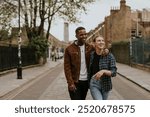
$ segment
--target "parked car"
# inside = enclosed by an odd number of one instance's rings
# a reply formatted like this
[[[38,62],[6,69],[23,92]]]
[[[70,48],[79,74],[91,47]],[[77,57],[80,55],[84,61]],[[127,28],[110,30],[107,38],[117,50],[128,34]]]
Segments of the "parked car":
[[[59,59],[63,58],[64,54],[63,52],[58,52],[59,58]]]

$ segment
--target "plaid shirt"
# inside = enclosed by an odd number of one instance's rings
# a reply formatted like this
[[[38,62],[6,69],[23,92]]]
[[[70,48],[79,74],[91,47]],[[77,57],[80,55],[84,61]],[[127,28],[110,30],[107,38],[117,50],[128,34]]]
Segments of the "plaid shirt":
[[[111,77],[110,76],[107,76],[105,75],[101,77],[101,81],[102,91],[110,91],[112,89],[112,85],[111,78],[112,77],[117,76],[116,75],[117,69],[116,65],[116,61],[112,53],[108,53],[110,54],[104,56],[100,56],[99,63],[99,70],[104,70],[102,69],[110,70],[111,72]],[[90,59],[90,63],[89,67],[88,76],[89,82],[91,78],[94,74],[91,73],[91,67],[93,62],[94,56],[94,50],[91,54]]]

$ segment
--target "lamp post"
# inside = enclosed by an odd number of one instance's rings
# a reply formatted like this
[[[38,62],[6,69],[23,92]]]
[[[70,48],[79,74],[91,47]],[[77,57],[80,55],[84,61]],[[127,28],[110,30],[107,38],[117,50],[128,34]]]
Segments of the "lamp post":
[[[20,4],[21,6],[20,0],[18,2],[19,7],[18,5],[18,13],[19,17],[18,22],[19,28],[18,41],[18,60],[17,73],[17,79],[22,79],[22,67],[21,54],[21,40],[22,42],[21,37],[21,32],[20,19]]]

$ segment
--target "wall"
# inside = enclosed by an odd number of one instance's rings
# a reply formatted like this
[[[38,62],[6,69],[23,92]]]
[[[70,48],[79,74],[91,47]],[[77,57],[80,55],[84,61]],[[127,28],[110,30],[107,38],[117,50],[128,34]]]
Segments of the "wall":
[[[116,59],[116,61],[124,64],[128,64],[129,66],[130,62],[130,57],[129,52],[130,54],[129,50],[130,52],[129,47],[129,43],[127,42],[120,42],[116,43],[113,43],[112,46],[111,50]]]

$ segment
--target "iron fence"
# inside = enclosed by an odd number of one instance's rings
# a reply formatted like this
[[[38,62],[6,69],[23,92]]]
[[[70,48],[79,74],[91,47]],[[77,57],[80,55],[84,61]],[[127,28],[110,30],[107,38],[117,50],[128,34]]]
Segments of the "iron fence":
[[[133,65],[131,64],[135,64],[139,65],[137,64],[145,65],[149,67],[150,65],[150,37],[149,39],[139,38],[141,37],[136,37],[132,39],[130,39],[129,43],[128,41],[113,43],[112,46],[111,50],[115,57],[118,63],[119,62],[124,64]]]
[[[131,42],[132,42],[132,48],[131,61],[138,64],[142,64],[150,66],[150,42],[149,41],[150,39],[137,38],[133,38]]]
[[[18,64],[18,49],[17,47],[9,46],[0,46],[0,72],[3,71],[15,68],[17,68]],[[24,66],[36,64],[35,50],[31,48],[23,47],[22,46],[21,50],[22,66]]]

